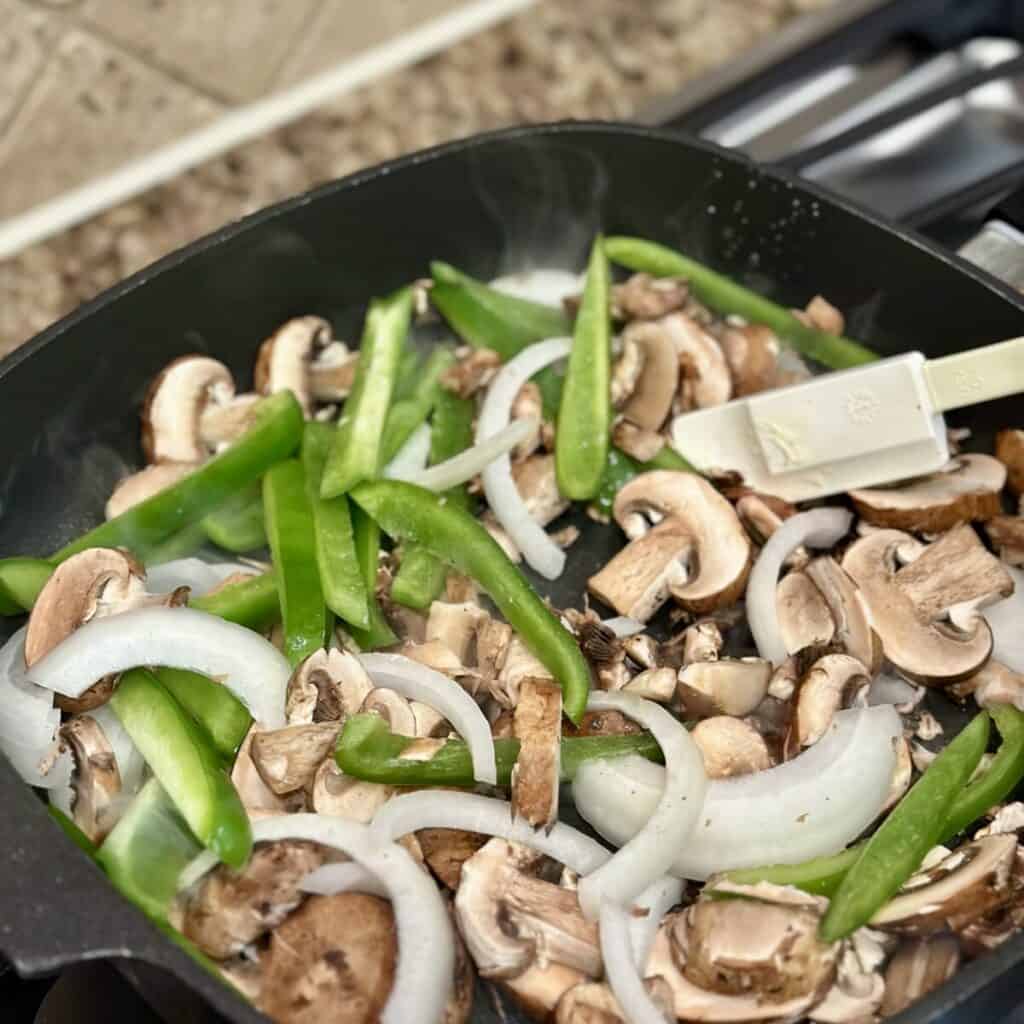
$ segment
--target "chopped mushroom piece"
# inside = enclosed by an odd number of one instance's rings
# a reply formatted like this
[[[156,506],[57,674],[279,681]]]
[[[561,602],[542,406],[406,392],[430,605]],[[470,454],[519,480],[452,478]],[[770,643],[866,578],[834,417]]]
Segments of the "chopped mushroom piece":
[[[707,619],[694,623],[683,632],[682,650],[683,666],[696,662],[714,661],[718,659],[724,643],[722,633],[718,623],[711,619]]]
[[[871,680],[867,670],[861,662],[847,654],[830,654],[817,659],[804,675],[798,687],[791,726],[794,753],[817,742],[826,732],[837,711],[849,707],[866,698],[866,692]]]
[[[644,364],[644,352],[642,347],[630,337],[622,338],[622,349],[612,367],[610,385],[610,395],[613,408],[620,409],[628,400],[633,393],[642,372]]]
[[[555,1013],[554,1024],[627,1024],[622,1009],[607,983],[597,982],[587,982],[575,986],[566,992],[559,1001]]]
[[[780,345],[778,338],[770,328],[762,324],[748,324],[741,326],[728,325],[719,333],[719,341],[732,375],[734,392],[737,397],[752,394],[773,387],[775,379]]]
[[[485,681],[493,681],[503,669],[508,655],[513,633],[509,625],[496,619],[488,618],[480,624],[476,638],[478,670]]]
[[[518,700],[514,710],[514,735],[520,742],[520,751],[511,775],[511,802],[513,816],[521,817],[534,828],[549,828],[557,818],[560,774],[562,699],[561,689],[553,680],[526,678],[520,683]]]
[[[612,433],[612,443],[619,449],[634,459],[642,463],[650,461],[665,447],[666,439],[663,434],[636,425],[625,419],[618,419],[615,424]]]
[[[674,669],[667,667],[644,670],[631,679],[622,687],[624,691],[646,699],[665,704],[670,703],[676,692],[677,673]]]
[[[645,669],[654,669],[659,667],[660,651],[660,645],[653,637],[647,634],[639,633],[622,639],[622,648],[630,659]]]
[[[527,647],[518,635],[512,632],[504,661],[498,676],[491,683],[490,693],[503,707],[514,708],[518,701],[520,684],[528,678],[553,680],[551,673]]]
[[[896,749],[896,762],[889,791],[881,812],[887,811],[898,803],[909,788],[912,778],[915,765],[910,744],[907,739],[903,738],[898,741]]]
[[[231,770],[231,780],[250,818],[255,819],[304,809],[305,795],[300,791],[284,796],[279,796],[267,784],[258,770],[251,754],[251,746],[256,735],[262,731],[258,724],[253,723],[240,747]]]
[[[945,531],[961,523],[990,519],[1001,511],[1000,493],[1006,480],[1006,469],[998,460],[986,455],[968,454],[955,457],[944,469],[899,486],[851,491],[850,496],[858,513],[872,525],[931,533]]]
[[[938,934],[923,938],[907,940],[897,949],[885,970],[885,993],[879,1008],[882,1017],[894,1016],[951,978],[959,966],[961,957],[958,941],[953,935]]]
[[[311,806],[316,813],[335,816],[367,824],[393,794],[395,790],[390,786],[356,779],[346,775],[337,767],[333,757],[327,757],[321,763],[314,776],[311,793]]]
[[[370,692],[363,701],[360,712],[379,714],[388,724],[390,731],[407,736],[415,735],[415,719],[407,699],[394,691],[385,687],[378,687]]]
[[[419,830],[416,835],[422,849],[424,860],[434,874],[445,886],[453,891],[458,889],[464,863],[478,851],[488,841],[488,837],[481,834],[455,829],[432,828]]]
[[[1011,565],[1019,567],[1024,565],[1024,516],[997,515],[983,525],[991,542],[996,548],[1001,559]]]
[[[122,479],[115,487],[105,506],[105,519],[112,519],[163,490],[175,484],[197,468],[195,463],[165,461],[149,465],[140,471]]]
[[[752,726],[741,719],[724,715],[703,719],[692,730],[691,737],[701,751],[708,777],[714,779],[743,775],[772,768],[772,761],[765,738]]]
[[[873,625],[871,611],[856,583],[842,566],[828,555],[810,561],[804,571],[824,599],[834,624],[834,633],[829,639],[859,661],[872,677],[880,670],[884,647]]]
[[[642,367],[628,400],[622,406],[622,413],[628,421],[648,431],[658,431],[665,422],[671,410],[679,385],[679,355],[673,335],[664,325],[664,321],[652,322],[637,322],[627,327],[624,333],[624,343],[637,346],[642,354]]]
[[[962,685],[972,693],[979,707],[990,708],[1000,705],[1011,705],[1024,711],[1024,676],[1014,672],[1001,663],[991,660]]]
[[[216,959],[224,959],[237,953],[281,922],[304,898],[297,885],[305,876],[324,863],[325,855],[319,846],[308,842],[289,840],[257,844],[250,859],[242,871],[236,872],[221,864],[204,877],[194,889],[184,894],[183,933],[208,955]]]
[[[541,526],[546,526],[565,512],[572,502],[562,497],[558,489],[555,470],[555,456],[550,454],[532,456],[512,466],[512,476],[518,491],[531,518]]]
[[[810,325],[830,334],[841,335],[845,329],[845,319],[842,313],[826,299],[819,294],[814,296],[808,303],[804,311],[806,318]]]
[[[860,1024],[873,1020],[885,994],[885,982],[879,969],[884,959],[884,953],[879,945],[879,955],[865,962],[858,948],[857,935],[870,929],[862,929],[848,941],[843,943],[837,966],[835,981],[822,1000],[810,1010],[809,1019],[817,1024]]]
[[[441,376],[441,382],[444,387],[463,398],[471,397],[488,384],[500,368],[502,361],[497,352],[489,349],[472,349],[464,354],[460,353],[459,361],[446,369]]]
[[[683,307],[689,295],[689,286],[685,279],[655,277],[646,273],[634,273],[624,283],[613,286],[612,295],[613,309],[620,319],[631,320],[646,320],[657,319]]]
[[[832,640],[835,633],[835,624],[829,606],[820,590],[805,572],[794,570],[782,577],[776,588],[776,604],[779,627],[787,653],[793,654],[809,647],[827,644]]]
[[[726,358],[717,340],[694,319],[682,312],[675,312],[661,319],[657,324],[672,340],[679,360],[680,376],[678,391],[678,406],[682,412],[695,408],[706,408],[724,403],[732,397],[733,389],[732,378]]]
[[[286,717],[290,725],[326,722],[343,722],[346,717],[359,711],[364,701],[373,688],[373,683],[356,657],[348,652],[336,649],[319,649],[298,665],[288,682],[286,700]]]
[[[442,644],[454,653],[461,665],[473,665],[476,660],[476,648],[477,632],[489,617],[479,605],[470,602],[456,603],[434,601],[430,607],[426,625],[425,639],[426,643],[435,642]]]
[[[677,694],[686,714],[704,717],[719,715],[743,716],[752,712],[766,696],[772,672],[772,664],[760,658],[726,659],[712,661],[694,662],[686,666],[679,672]]]
[[[540,389],[534,381],[528,381],[522,387],[512,403],[511,416],[512,420],[534,417],[537,421],[537,428],[512,450],[512,460],[517,461],[524,459],[540,447],[542,439],[543,406]]]
[[[591,711],[584,714],[578,726],[573,726],[567,719],[563,723],[563,735],[570,736],[594,736],[633,735],[643,731],[638,725],[618,711]]]
[[[995,443],[995,457],[1006,467],[1007,475],[1007,486],[1014,495],[1021,495],[1024,491],[1024,430],[1016,429],[1004,429],[997,433]]]
[[[78,715],[66,722],[59,731],[62,741],[70,750],[75,764],[71,782],[73,794],[72,807],[73,821],[94,844],[99,844],[117,821],[122,782],[115,754],[101,726],[89,715]]]
[[[294,725],[275,730],[258,732],[253,735],[250,751],[254,764],[267,785],[279,796],[309,786],[319,765],[332,751],[341,728],[341,721]]]

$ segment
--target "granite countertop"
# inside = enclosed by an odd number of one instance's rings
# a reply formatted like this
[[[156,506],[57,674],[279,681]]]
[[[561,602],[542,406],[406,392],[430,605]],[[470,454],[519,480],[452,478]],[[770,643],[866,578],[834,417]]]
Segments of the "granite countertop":
[[[85,300],[165,254],[227,222],[280,199],[396,155],[469,134],[516,123],[575,118],[626,119],[651,98],[676,91],[684,82],[731,58],[800,13],[826,5],[831,0],[543,0],[522,14],[460,43],[444,53],[349,94],[287,126],[240,147],[0,264],[0,356]]]

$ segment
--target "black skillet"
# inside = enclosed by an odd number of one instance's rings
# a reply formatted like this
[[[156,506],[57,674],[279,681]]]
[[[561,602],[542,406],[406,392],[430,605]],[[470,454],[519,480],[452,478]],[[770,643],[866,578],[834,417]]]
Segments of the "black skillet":
[[[48,553],[98,520],[114,482],[141,461],[135,412],[148,382],[173,356],[205,350],[228,362],[242,383],[249,381],[257,343],[286,318],[307,312],[328,316],[340,337],[355,339],[366,300],[424,274],[430,258],[444,258],[482,277],[538,263],[579,267],[596,230],[648,237],[683,249],[786,305],[801,305],[819,291],[848,314],[848,333],[887,355],[913,348],[938,355],[1024,333],[1024,300],[990,277],[923,240],[797,180],[705,143],[645,128],[604,124],[566,124],[504,131],[440,147],[350,177],[232,224],[132,277],[47,330],[0,363],[0,555]],[[154,929],[59,832],[36,797],[0,758],[0,951],[26,976],[42,975],[86,958],[113,958],[168,1021],[264,1020]],[[1024,935],[973,963],[898,1020],[924,1024],[961,1005],[957,1020],[994,1021],[1015,1004],[1013,975],[1024,956]],[[583,520],[587,532],[572,550],[564,578],[539,587],[558,604],[578,602],[586,579],[620,544],[613,531]],[[1019,405],[1005,399],[956,418],[981,434],[1019,422]],[[477,999],[476,1021],[498,1019],[487,996]],[[0,640],[18,624],[0,620]]]

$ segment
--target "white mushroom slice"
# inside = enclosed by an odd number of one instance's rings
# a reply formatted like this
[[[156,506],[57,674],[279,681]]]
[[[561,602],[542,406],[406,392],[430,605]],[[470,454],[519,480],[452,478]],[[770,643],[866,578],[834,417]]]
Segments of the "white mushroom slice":
[[[682,649],[683,664],[687,665],[696,662],[716,661],[722,649],[724,641],[720,627],[714,620],[708,619],[693,624],[684,631]]]
[[[751,713],[759,705],[766,695],[772,672],[771,663],[759,658],[728,659],[694,662],[679,671],[677,693],[687,714],[703,717],[719,715],[743,716]]]
[[[71,783],[73,797],[71,807],[73,821],[92,842],[98,845],[116,822],[120,808],[118,803],[122,790],[122,782],[115,754],[102,729],[94,719],[87,715],[77,715],[61,727],[60,736],[70,749],[75,765]]]
[[[885,994],[885,983],[879,971],[862,963],[853,942],[847,942],[842,945],[834,983],[820,1002],[809,1011],[809,1019],[817,1024],[860,1024],[865,1021],[872,1020]]]
[[[626,403],[633,392],[643,370],[644,360],[644,349],[629,337],[622,339],[622,351],[612,367],[610,386],[610,394],[613,408],[619,409]]]
[[[313,779],[310,803],[316,814],[332,816],[362,823],[369,823],[377,812],[387,803],[395,791],[391,786],[360,780],[344,774],[337,766],[333,758],[328,757],[322,761]]]
[[[883,527],[932,533],[940,532],[966,522],[989,519],[1001,511],[1000,493],[1006,481],[1006,468],[995,458],[977,453],[957,456],[942,470],[900,486],[850,491],[850,496],[858,513],[870,523]]]
[[[508,624],[495,619],[489,618],[481,623],[477,636],[476,646],[477,652],[477,666],[483,680],[487,683],[494,681],[502,670],[508,655],[513,635],[513,631]]]
[[[323,722],[314,724],[293,725],[280,729],[254,733],[249,753],[262,778],[276,795],[285,795],[310,784],[318,767],[334,748],[341,726],[341,722]]]
[[[105,506],[105,518],[109,520],[148,499],[157,493],[177,483],[197,468],[197,463],[166,461],[149,465],[140,471],[121,480],[116,486]]]
[[[751,552],[750,541],[731,504],[704,479],[691,473],[658,470],[639,475],[621,488],[615,499],[613,511],[616,520],[621,526],[634,515],[654,512],[662,516],[679,520],[691,536],[694,547],[695,570],[684,584],[672,584],[670,588],[673,598],[688,611],[701,614],[729,604],[742,594],[750,566]]]
[[[511,802],[514,815],[520,817],[535,828],[548,828],[557,819],[560,775],[562,696],[560,687],[553,680],[526,678],[520,684],[518,701],[514,710],[514,737],[520,741],[519,753],[511,775]]]
[[[780,345],[778,338],[770,328],[762,324],[748,324],[741,326],[727,325],[719,334],[719,342],[732,375],[734,393],[737,397],[752,394],[772,387],[775,382]]]
[[[532,455],[532,456],[514,464],[511,471],[514,483],[529,515],[540,526],[546,526],[565,512],[572,503],[561,496],[557,485],[554,454]]]
[[[905,942],[895,953],[885,970],[885,992],[879,1008],[883,1018],[896,1015],[942,984],[954,975],[960,964],[960,945],[955,936],[939,934]]]
[[[613,285],[613,308],[623,319],[636,320],[656,319],[683,307],[689,295],[689,285],[683,278],[667,278],[655,277],[647,273],[634,273],[624,283]]]
[[[688,567],[695,550],[694,538],[688,526],[677,518],[668,518],[625,546],[597,573],[589,578],[587,586],[591,594],[620,614],[644,622],[650,619],[668,599],[674,587],[683,587],[690,576]]]
[[[896,756],[896,762],[888,795],[880,813],[883,813],[896,805],[902,798],[911,784],[914,768],[914,763],[910,744],[906,738],[901,738],[897,741]]]
[[[667,438],[661,433],[638,426],[625,419],[620,419],[615,422],[612,432],[612,442],[614,446],[639,462],[645,463],[653,459],[665,446]]]
[[[1006,467],[1007,475],[1007,486],[1014,495],[1021,495],[1024,491],[1024,430],[1016,429],[1004,429],[997,433],[995,443],[995,457]]]
[[[639,697],[665,704],[670,703],[675,695],[676,689],[676,671],[667,667],[658,668],[646,669],[635,676],[623,686],[623,691]]]
[[[674,337],[661,322],[635,322],[626,328],[623,337],[625,343],[637,346],[642,354],[642,368],[630,396],[622,407],[622,414],[634,424],[649,431],[658,431],[667,419],[679,386],[679,355]]]
[[[860,697],[864,697],[871,680],[866,668],[858,659],[844,654],[830,654],[816,660],[801,680],[797,694],[791,727],[796,749],[801,749],[815,743],[822,737],[838,711],[854,705]]]
[[[843,568],[855,581],[870,611],[872,624],[881,638],[885,655],[902,674],[915,681],[927,685],[946,685],[971,676],[985,664],[992,651],[992,633],[984,619],[975,618],[972,632],[967,633],[920,615],[912,600],[897,583],[894,570],[897,551],[906,538],[903,533],[893,530],[882,530],[859,539],[849,548],[843,559]]]
[[[209,402],[204,406],[199,419],[199,441],[208,454],[217,454],[248,431],[253,426],[256,409],[260,399],[259,395],[249,393],[227,398],[221,402]]]
[[[835,624],[828,605],[821,592],[806,573],[801,571],[791,571],[780,580],[776,589],[776,602],[778,622],[787,653],[793,654],[805,648],[829,643],[835,634]]]
[[[873,677],[881,668],[883,649],[879,635],[873,627],[869,606],[851,576],[830,555],[811,560],[804,571],[821,594],[828,608],[834,624],[834,632],[831,640],[863,665],[868,674]]]
[[[514,708],[517,702],[521,683],[527,678],[540,679],[554,679],[550,672],[529,649],[517,634],[511,633],[503,664],[497,678],[491,682],[490,693],[503,707]]]
[[[991,659],[974,675],[964,682],[965,688],[969,687],[979,707],[990,708],[1002,705],[1009,705],[1024,711],[1024,676],[1009,669],[1004,665]]]
[[[636,620],[630,620],[623,617],[618,621],[632,622],[638,631],[630,635],[616,634],[621,640],[623,649],[629,658],[645,669],[658,668],[660,645],[655,638],[642,632],[642,625]],[[615,618],[604,621],[601,625],[605,629],[614,631]]]
[[[1019,567],[1024,566],[1024,516],[997,515],[984,524],[985,531],[998,552],[1000,558],[1010,565]]]
[[[691,735],[701,752],[706,772],[710,779],[721,779],[765,770],[772,767],[772,761],[765,739],[753,726],[739,718],[723,715],[702,720],[692,730]]]
[[[693,318],[682,312],[675,312],[656,322],[657,327],[669,336],[675,348],[680,366],[679,398],[681,409],[706,408],[724,403],[732,397],[732,378],[726,358],[717,340],[700,326]]]
[[[371,691],[364,700],[360,712],[378,714],[388,723],[389,730],[400,735],[411,736],[415,734],[415,719],[407,699],[387,687],[378,687]]]
[[[582,982],[569,989],[559,1000],[555,1011],[554,1024],[626,1024],[623,1010],[607,983],[597,982]]]
[[[357,713],[373,688],[373,683],[356,657],[348,652],[333,648],[317,650],[296,667],[287,684],[285,711],[289,725],[329,722],[342,722],[347,716]]]

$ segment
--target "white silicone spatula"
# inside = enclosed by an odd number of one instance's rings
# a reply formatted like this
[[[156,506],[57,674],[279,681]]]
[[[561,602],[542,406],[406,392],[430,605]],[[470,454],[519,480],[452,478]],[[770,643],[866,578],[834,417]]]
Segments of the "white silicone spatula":
[[[676,417],[671,426],[672,446],[701,471],[735,471],[748,486],[795,502],[858,488],[880,485],[938,470],[950,459],[943,412],[1024,391],[1024,338],[1018,338],[930,361],[916,351],[853,369],[821,375],[801,384],[758,394]]]

